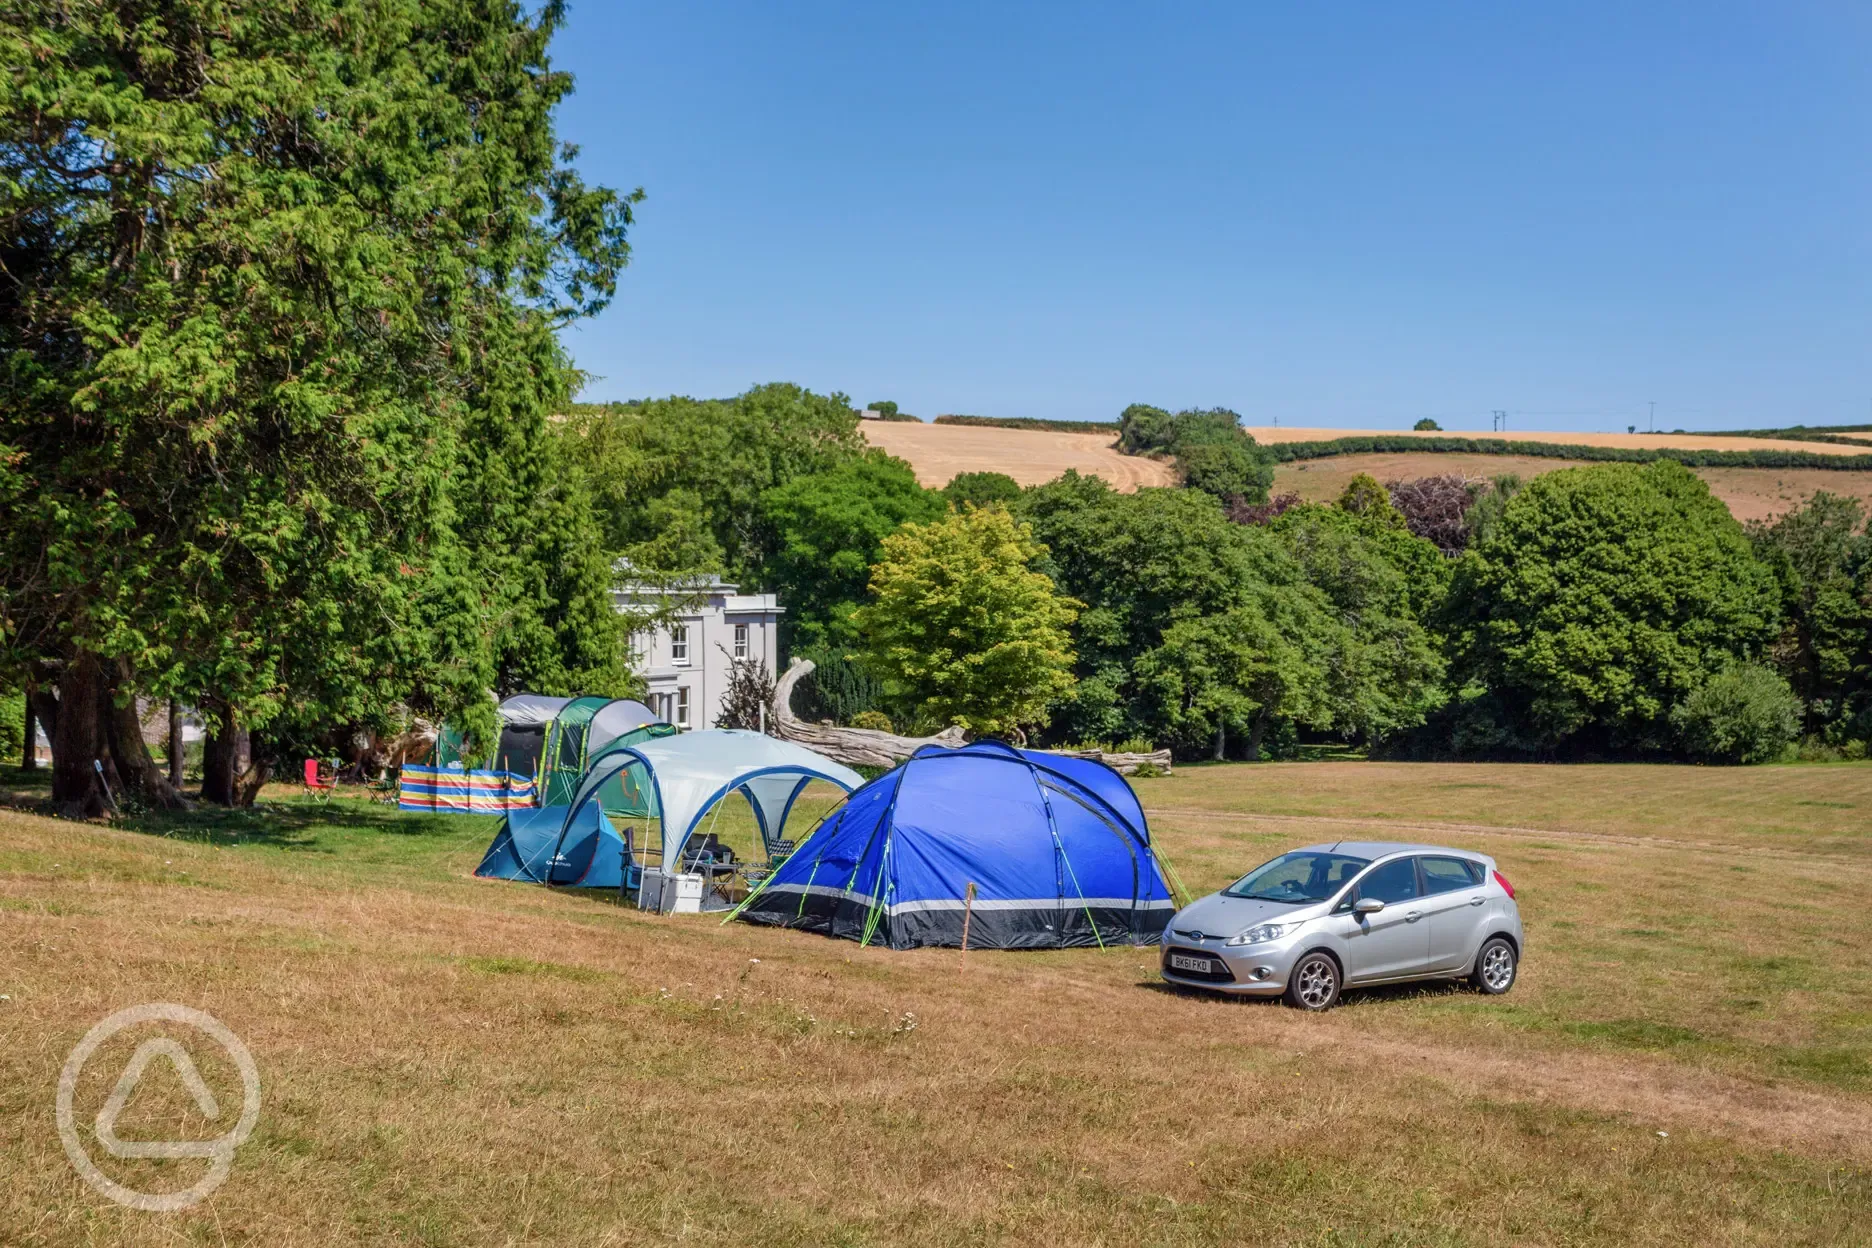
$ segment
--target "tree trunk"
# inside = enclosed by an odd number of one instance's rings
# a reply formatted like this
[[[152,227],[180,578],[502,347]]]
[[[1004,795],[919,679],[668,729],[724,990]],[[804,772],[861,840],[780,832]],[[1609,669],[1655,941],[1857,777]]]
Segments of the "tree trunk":
[[[37,762],[35,744],[37,729],[37,722],[31,693],[24,700],[24,742],[20,767],[24,770],[30,771],[36,769]]]
[[[117,679],[115,693],[104,691],[102,704],[110,752],[115,760],[120,785],[133,789],[152,806],[168,810],[188,809],[190,805],[164,775],[149,753],[137,711],[133,680],[126,664],[115,664]]]
[[[101,718],[97,710],[104,686],[98,657],[80,650],[65,665],[59,676],[59,704],[62,712],[56,718],[53,754],[52,799],[68,817],[88,818],[104,814],[106,807],[96,765],[102,753]]]
[[[270,776],[271,761],[253,761],[250,732],[234,724],[234,712],[225,708],[222,712],[223,728],[205,740],[203,768],[202,800],[230,807],[251,806],[261,788]]]
[[[1259,762],[1261,757],[1261,743],[1271,718],[1267,711],[1259,711],[1252,722],[1246,747],[1246,758],[1252,762]]]
[[[1226,725],[1224,721],[1219,720],[1216,729],[1215,741],[1213,755],[1213,761],[1220,762],[1225,760],[1226,732]]]
[[[230,711],[222,711],[222,726],[205,738],[204,745],[203,772],[201,795],[203,801],[225,806],[235,806],[235,785],[238,768],[236,762],[242,731],[233,725]]]
[[[179,790],[184,785],[184,739],[182,718],[179,702],[172,697],[168,704],[168,738],[167,743],[169,780],[172,786]]]
[[[253,807],[260,791],[270,778],[271,760],[266,758],[255,758],[236,776],[235,793],[236,804],[241,807]]]

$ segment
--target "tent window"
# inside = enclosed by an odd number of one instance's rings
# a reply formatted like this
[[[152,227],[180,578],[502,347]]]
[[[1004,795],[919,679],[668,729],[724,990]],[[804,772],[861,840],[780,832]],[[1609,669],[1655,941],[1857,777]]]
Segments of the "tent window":
[[[680,728],[688,728],[690,724],[690,690],[686,687],[679,687],[675,696],[675,717],[673,722]]]
[[[690,661],[689,652],[688,630],[686,625],[675,625],[672,630],[671,639],[671,651],[672,663],[678,665],[688,665]]]
[[[749,656],[749,626],[743,623],[734,624],[733,641],[733,658],[737,660],[746,660]]]

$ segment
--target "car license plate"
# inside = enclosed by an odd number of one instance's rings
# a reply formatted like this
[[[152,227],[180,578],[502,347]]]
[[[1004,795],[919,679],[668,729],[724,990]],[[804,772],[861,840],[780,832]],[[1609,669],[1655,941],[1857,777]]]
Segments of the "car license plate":
[[[1170,969],[1200,973],[1208,973],[1212,971],[1212,963],[1209,957],[1174,953],[1170,953],[1169,958]]]

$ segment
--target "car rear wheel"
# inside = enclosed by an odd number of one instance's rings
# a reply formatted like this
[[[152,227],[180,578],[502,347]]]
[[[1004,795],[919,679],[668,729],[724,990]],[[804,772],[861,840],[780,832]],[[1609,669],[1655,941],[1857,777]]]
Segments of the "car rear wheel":
[[[1485,941],[1478,954],[1470,980],[1477,990],[1487,995],[1499,995],[1507,992],[1513,985],[1518,973],[1518,960],[1512,943],[1505,938],[1498,936]]]
[[[1337,963],[1326,954],[1315,952],[1303,956],[1295,965],[1289,976],[1285,999],[1293,1007],[1315,1012],[1326,1010],[1336,1003],[1340,995],[1341,977]]]

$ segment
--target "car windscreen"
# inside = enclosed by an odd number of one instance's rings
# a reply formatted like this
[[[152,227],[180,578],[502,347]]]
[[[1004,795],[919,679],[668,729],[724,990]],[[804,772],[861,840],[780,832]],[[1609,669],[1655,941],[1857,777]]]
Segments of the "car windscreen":
[[[1251,872],[1224,891],[1225,896],[1297,904],[1326,901],[1368,864],[1370,860],[1330,852],[1300,851],[1280,856]]]

